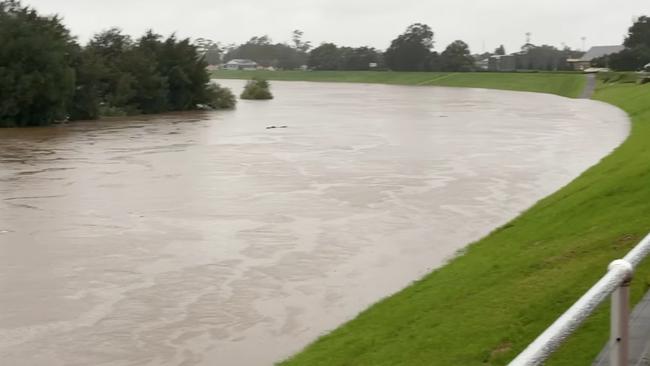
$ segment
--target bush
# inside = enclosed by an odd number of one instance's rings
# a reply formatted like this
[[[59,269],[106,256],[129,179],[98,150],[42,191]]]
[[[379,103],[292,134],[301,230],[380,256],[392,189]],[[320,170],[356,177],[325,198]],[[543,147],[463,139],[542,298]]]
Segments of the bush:
[[[273,99],[273,95],[270,91],[270,87],[269,82],[263,79],[255,78],[248,81],[241,95],[241,99],[264,100]]]
[[[223,87],[217,84],[210,84],[207,91],[209,95],[207,105],[214,109],[231,109],[235,108],[237,100],[235,96],[229,88]]]
[[[74,39],[58,17],[48,17],[40,16],[30,7],[23,6],[16,0],[0,1],[0,43],[2,49],[0,53],[0,127],[27,126],[46,125],[58,120],[64,120],[68,112],[66,108],[69,104],[75,91],[75,72],[73,62],[78,49]]]

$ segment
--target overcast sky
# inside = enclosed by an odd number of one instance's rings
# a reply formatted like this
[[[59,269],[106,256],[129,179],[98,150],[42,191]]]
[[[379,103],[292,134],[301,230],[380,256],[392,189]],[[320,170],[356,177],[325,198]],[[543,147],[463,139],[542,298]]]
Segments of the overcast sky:
[[[128,34],[139,35],[149,28],[166,35],[176,31],[179,36],[195,38],[203,37],[224,43],[241,43],[254,36],[267,34],[276,42],[289,41],[292,29],[304,30],[304,38],[316,45],[322,42],[333,42],[340,45],[355,46],[368,45],[383,49],[411,23],[422,22],[430,25],[435,33],[436,50],[440,50],[456,39],[466,40],[473,52],[492,51],[500,44],[504,44],[508,52],[516,51],[525,41],[525,32],[531,32],[533,44],[550,44],[560,47],[563,43],[573,48],[582,48],[581,36],[587,37],[586,46],[621,44],[634,16],[650,15],[650,0],[533,0],[401,0],[397,1],[375,0],[196,0],[169,1],[165,0],[22,0],[45,14],[60,14],[72,32],[84,42],[94,33],[112,26],[120,27]]]

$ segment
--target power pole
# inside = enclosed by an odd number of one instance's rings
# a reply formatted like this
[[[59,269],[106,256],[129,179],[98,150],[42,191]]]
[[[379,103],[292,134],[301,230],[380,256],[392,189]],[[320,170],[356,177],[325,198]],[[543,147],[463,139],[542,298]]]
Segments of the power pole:
[[[586,38],[584,35],[582,38],[581,36],[582,44],[582,50],[585,51],[586,51]]]
[[[531,32],[527,32],[526,35],[526,44],[530,44],[531,40],[531,36],[532,34]]]

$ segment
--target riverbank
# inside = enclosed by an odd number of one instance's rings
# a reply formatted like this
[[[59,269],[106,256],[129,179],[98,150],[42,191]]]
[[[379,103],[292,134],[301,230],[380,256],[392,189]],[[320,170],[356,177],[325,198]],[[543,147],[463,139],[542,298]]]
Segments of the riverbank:
[[[351,321],[318,340],[282,365],[502,365],[508,362],[562,313],[604,273],[609,262],[627,252],[650,229],[650,152],[647,142],[650,137],[650,85],[620,84],[605,85],[600,82],[594,98],[617,106],[629,113],[633,124],[630,137],[613,153],[558,192],[542,200],[516,219],[468,247],[464,254],[400,292],[374,305]],[[466,86],[513,89],[524,83],[527,91],[544,91],[567,96],[577,96],[585,78],[578,75],[546,74],[503,74],[503,84],[499,85],[498,74],[455,74],[437,82]],[[608,311],[603,307],[559,350],[548,365],[588,365],[595,357],[608,338]],[[374,73],[301,73],[311,79],[346,81],[433,85],[431,75],[390,73],[380,76]],[[646,263],[639,268],[632,289],[633,302],[637,303],[650,284],[650,266]],[[278,78],[299,80],[300,73],[277,73]],[[520,75],[525,81],[515,80]]]
[[[338,71],[238,71],[219,70],[211,72],[214,79],[250,79],[254,76],[269,80],[296,81],[379,83],[384,84],[433,86],[468,87],[548,93],[573,98],[578,97],[583,90],[586,82],[584,75],[576,73],[454,73],[428,72],[382,72],[362,71],[356,72]]]

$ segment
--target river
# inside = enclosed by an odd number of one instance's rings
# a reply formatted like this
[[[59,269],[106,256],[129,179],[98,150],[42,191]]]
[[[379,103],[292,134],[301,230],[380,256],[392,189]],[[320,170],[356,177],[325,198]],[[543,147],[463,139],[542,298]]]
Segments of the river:
[[[629,133],[628,119],[622,111],[599,102],[539,94],[473,89],[297,82],[272,82],[274,101],[241,101],[235,111],[183,113],[76,123],[41,128],[0,130],[0,365],[62,365],[268,365],[283,359],[376,301],[395,292],[444,263],[466,245],[508,221],[540,199],[562,187],[619,145]],[[223,81],[240,93],[242,81]]]

